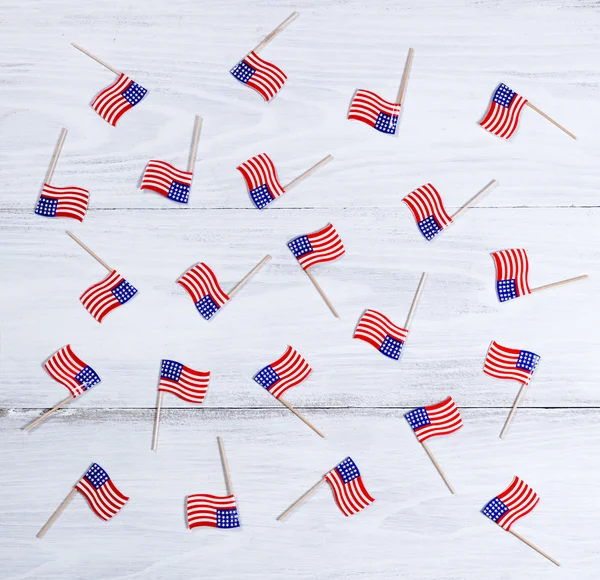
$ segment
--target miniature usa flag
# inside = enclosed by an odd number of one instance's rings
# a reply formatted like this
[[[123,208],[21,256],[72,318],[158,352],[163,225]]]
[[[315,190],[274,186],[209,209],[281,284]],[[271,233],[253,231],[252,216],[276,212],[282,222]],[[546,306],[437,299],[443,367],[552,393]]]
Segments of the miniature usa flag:
[[[87,472],[75,486],[76,490],[83,494],[88,502],[90,507],[102,520],[106,521],[110,519],[120,511],[129,498],[120,492],[104,469],[96,463],[93,463]]]
[[[89,200],[89,191],[83,188],[71,186],[67,187],[55,187],[45,182],[35,210],[36,214],[47,217],[61,217],[70,218],[82,222],[86,214]]]
[[[114,270],[103,280],[92,286],[81,295],[80,300],[88,311],[100,324],[106,315],[116,308],[126,303],[136,295],[139,291]]]
[[[485,117],[479,124],[488,131],[504,139],[509,139],[514,133],[518,125],[523,107],[526,105],[527,101],[502,82],[496,90],[488,111]]]
[[[256,207],[261,210],[285,192],[277,177],[277,173],[273,161],[266,153],[262,153],[246,161],[237,167],[245,179],[251,198]]]
[[[210,320],[223,305],[229,300],[229,296],[223,291],[213,271],[205,263],[201,262],[190,269],[176,282],[184,287],[191,297],[198,311],[206,320]]]
[[[421,444],[431,437],[446,435],[455,432],[463,426],[463,422],[457,407],[451,396],[438,404],[417,408],[405,414],[405,417]]]
[[[304,270],[305,270],[319,263],[331,261],[341,257],[345,252],[342,241],[338,233],[332,225],[328,224],[325,228],[316,232],[298,237],[289,242],[288,246]]]
[[[210,377],[210,372],[201,372],[193,369],[173,360],[163,359],[161,366],[161,374],[158,391],[167,392],[173,394],[187,402],[199,404],[203,403],[208,388]]]
[[[430,182],[418,188],[403,199],[411,211],[423,236],[430,241],[444,229],[452,223],[452,219],[446,212],[441,196],[435,187]]]
[[[71,394],[74,399],[81,395],[90,388],[101,382],[100,378],[94,369],[81,360],[73,351],[69,343],[48,359],[44,365],[45,370],[49,373],[52,378],[67,388]]]
[[[172,165],[166,162],[158,160],[150,160],[142,177],[141,190],[151,190],[172,200],[179,203],[188,203],[193,174],[192,172],[182,171],[176,168]]]
[[[489,348],[484,365],[484,373],[490,376],[501,379],[516,380],[524,385],[528,384],[540,360],[540,356],[530,351],[514,349],[505,347],[493,341]]]
[[[288,390],[304,381],[312,371],[311,367],[304,358],[293,347],[289,346],[284,354],[276,361],[265,367],[255,375],[254,380],[278,399]]]
[[[498,298],[502,302],[526,295],[531,294],[531,290],[528,282],[529,266],[528,257],[525,249],[510,249],[491,253],[496,267],[496,286]]]
[[[389,318],[376,310],[368,309],[364,313],[359,320],[353,338],[362,340],[370,344],[386,356],[395,360],[399,360],[403,346],[408,334],[408,330],[400,327],[391,322]]]
[[[123,114],[135,106],[144,98],[148,91],[125,75],[121,73],[117,81],[100,92],[93,101],[91,106],[100,116],[114,127]]]
[[[330,485],[332,489],[336,503],[346,517],[358,513],[375,501],[375,499],[368,492],[362,480],[362,477],[354,461],[349,456],[326,475],[325,478]]]
[[[257,53],[253,51],[249,54],[230,71],[233,76],[242,83],[255,90],[268,102],[279,92],[285,83],[287,77],[283,71],[275,65],[261,58]]]
[[[240,527],[240,523],[237,510],[235,497],[234,495],[222,496],[218,496],[207,494],[194,494],[187,497],[187,519],[189,529],[204,526],[227,529]]]
[[[508,532],[512,525],[519,519],[530,513],[537,505],[539,501],[539,496],[531,487],[518,477],[515,476],[509,487],[485,505],[481,512]]]
[[[398,118],[400,111],[401,105],[384,100],[375,93],[371,91],[361,89],[356,92],[350,106],[348,115],[348,119],[361,121],[383,133],[390,134],[395,134],[397,129]]]

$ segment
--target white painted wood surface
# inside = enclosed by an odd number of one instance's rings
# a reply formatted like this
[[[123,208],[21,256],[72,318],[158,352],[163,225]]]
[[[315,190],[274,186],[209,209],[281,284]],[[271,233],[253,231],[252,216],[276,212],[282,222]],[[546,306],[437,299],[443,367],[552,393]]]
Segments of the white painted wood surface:
[[[0,266],[3,281],[0,306],[0,576],[11,579],[238,578],[405,578],[410,579],[599,578],[600,550],[597,545],[598,347],[599,175],[597,113],[600,11],[593,3],[565,2],[313,2],[178,1],[77,3],[72,0],[6,2],[0,6]],[[345,519],[324,487],[282,525],[274,518],[347,454],[355,459],[376,502],[361,514]],[[93,460],[104,466],[131,501],[111,523],[98,520],[79,496],[40,542],[34,535]],[[67,343],[100,374],[103,382],[29,435],[19,429],[65,395],[40,366],[51,353]],[[184,498],[189,493],[225,491],[215,436],[224,436],[243,528],[233,531],[185,529]],[[484,376],[480,369],[490,340],[540,353],[543,359],[505,442],[497,438],[518,385]],[[463,413],[465,429],[430,444],[458,492],[452,498],[401,416],[409,408],[438,401],[451,393]],[[452,212],[494,177],[500,186],[430,244],[422,239],[401,197],[429,180],[439,189]],[[409,45],[416,49],[398,137],[387,137],[344,118],[354,89],[366,88],[394,98]],[[422,270],[430,274],[400,364],[350,336],[364,308],[378,308],[402,325]],[[252,381],[253,373],[283,353],[288,343],[304,354],[315,371],[307,382],[290,393],[289,400],[328,435],[324,442]],[[268,252],[274,259],[208,324],[174,280],[198,260],[212,265],[227,291]],[[149,451],[158,372],[164,356],[213,373],[203,409],[165,396],[158,455]],[[227,70],[294,9],[301,16],[262,53],[290,76],[281,94],[268,104],[230,76]],[[559,570],[478,513],[517,474],[543,497],[538,509],[514,528],[562,562]],[[269,153],[285,183],[330,152],[335,159],[262,213],[253,208],[236,165],[261,151]],[[185,168],[195,113],[204,118],[189,207],[180,207],[138,187],[145,162],[156,157]],[[533,287],[588,272],[589,280],[501,305],[494,296],[492,250],[527,247]],[[285,246],[286,241],[330,222],[339,230],[348,252],[342,259],[313,271],[342,317],[335,320]],[[63,233],[69,228],[140,290],[136,298],[98,324],[85,312],[77,297],[105,272]],[[69,130],[53,183],[90,188],[90,209],[83,225],[37,217],[32,213],[60,130]],[[503,142],[478,127],[495,86],[502,80],[580,137],[576,143],[528,109],[513,141]],[[88,102],[115,77],[68,45],[75,40],[150,90],[148,97],[111,128],[92,111]]]

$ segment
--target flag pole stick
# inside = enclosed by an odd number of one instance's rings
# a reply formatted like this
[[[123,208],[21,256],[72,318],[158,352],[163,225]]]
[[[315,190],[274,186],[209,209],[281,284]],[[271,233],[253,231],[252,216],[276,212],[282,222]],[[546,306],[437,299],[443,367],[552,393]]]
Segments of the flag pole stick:
[[[217,437],[222,464],[224,472],[226,487],[228,495],[233,495],[233,490],[227,460],[223,443],[222,438],[219,436]]]
[[[312,487],[305,493],[279,516],[278,516],[277,520],[280,521],[287,517],[293,510],[305,501],[309,497],[326,481],[323,477],[319,482]]]
[[[162,402],[163,395],[163,391],[158,391],[156,411],[155,418],[153,434],[152,445],[151,449],[156,452],[158,439],[160,418]]]
[[[243,279],[234,286],[229,293],[230,298],[234,296],[267,262],[271,259],[271,255],[266,255]]]
[[[77,490],[73,488],[44,525],[35,536],[41,539],[57,518],[58,518],[68,505],[76,494]]]
[[[403,74],[399,91],[396,103],[402,105],[403,100],[408,80],[408,78],[411,66],[414,53],[414,48],[409,48],[407,59]]]
[[[264,40],[257,45],[252,51],[257,53],[269,43],[282,31],[293,21],[300,15],[296,12],[294,12],[276,28],[264,38]]]
[[[528,540],[512,530],[508,530],[512,535],[516,537],[523,542],[556,565],[560,567],[560,563],[538,547]]]
[[[303,269],[321,296],[335,317],[339,319],[339,315],[331,302],[325,294],[313,275],[308,269]]]
[[[73,400],[73,397],[70,395],[61,401],[51,409],[47,411],[39,417],[24,427],[25,432],[30,430],[42,422],[46,419],[51,415]]]
[[[109,65],[105,62],[75,43],[71,43],[73,47],[74,47],[94,60],[115,74],[120,76],[121,72],[117,70]]]
[[[480,191],[473,197],[469,200],[450,217],[453,221],[469,208],[474,205],[477,200],[496,186],[498,182],[494,178]]]
[[[67,231],[66,233],[77,243],[87,252],[106,268],[110,273],[114,270],[88,247],[82,242],[71,232]]]
[[[188,163],[187,171],[192,173],[195,164],[196,158],[197,148],[200,134],[200,130],[202,122],[202,118],[196,114],[195,120],[192,141]]]
[[[449,481],[441,467],[429,449],[425,442],[421,442],[422,445],[427,454],[445,483],[452,494],[456,493],[453,487]]]
[[[286,401],[280,398],[278,400],[291,411],[322,438],[325,438],[325,435],[301,414],[290,404]]]
[[[291,181],[291,182],[282,188],[287,191],[311,175],[321,167],[333,159],[333,155],[328,155],[317,163],[300,175]]]
[[[509,414],[500,435],[500,439],[504,439],[511,423],[514,415],[524,395],[525,391],[527,385],[522,384]]]
[[[424,285],[427,276],[427,272],[423,272],[420,279],[419,284],[416,291],[406,320],[405,327],[406,330],[409,330],[410,326],[418,304]]]
[[[556,282],[531,289],[531,293],[563,285],[572,282],[577,281],[588,278],[588,275],[582,275],[576,277]]]
[[[45,180],[45,183],[50,184],[53,174],[65,140],[67,133],[67,129],[62,127],[58,142],[55,148]]]
[[[568,135],[575,140],[578,138],[574,134],[569,131],[553,119],[538,108],[528,101],[527,100],[527,105],[550,122]]]

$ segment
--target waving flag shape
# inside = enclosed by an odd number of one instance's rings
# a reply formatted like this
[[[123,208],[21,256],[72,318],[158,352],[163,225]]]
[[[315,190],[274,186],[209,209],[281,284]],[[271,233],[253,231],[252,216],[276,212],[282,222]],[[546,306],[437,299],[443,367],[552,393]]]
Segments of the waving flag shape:
[[[438,404],[414,409],[405,415],[405,417],[415,433],[419,442],[423,442],[432,437],[450,434],[460,429],[463,425],[462,419],[455,403],[451,396]]]
[[[518,477],[515,476],[509,487],[485,505],[482,511],[482,513],[502,527],[504,530],[509,531],[512,525],[519,519],[530,513],[537,505],[539,501],[539,496],[531,487]]]
[[[100,378],[94,370],[75,355],[69,343],[51,356],[44,365],[45,370],[49,373],[52,378],[67,388],[74,399],[93,386],[101,382]]]
[[[255,375],[254,380],[266,389],[274,396],[279,399],[286,391],[304,381],[308,376],[312,370],[306,360],[293,347],[289,346],[281,358],[265,367]]]
[[[490,376],[497,378],[504,379],[515,380],[525,385],[528,384],[540,360],[540,356],[530,351],[520,350],[505,347],[493,341],[488,351],[484,365],[484,372]]]
[[[245,180],[252,200],[257,208],[262,209],[278,197],[286,192],[278,180],[276,170],[272,160],[265,152],[253,157],[240,165],[237,168],[242,174]]]
[[[418,188],[403,199],[410,209],[414,216],[420,231],[425,238],[430,241],[445,228],[452,223],[452,219],[447,213],[440,195],[434,186],[430,183]]]
[[[214,273],[205,263],[201,262],[193,267],[184,274],[177,282],[187,290],[200,314],[208,321],[229,299],[228,295],[222,290]]]
[[[115,127],[122,115],[140,102],[144,98],[148,91],[125,75],[122,72],[116,82],[105,89],[98,94],[92,103],[92,108],[105,120]]]
[[[287,78],[284,72],[277,66],[263,59],[255,52],[251,52],[230,71],[236,79],[255,90],[268,102],[281,90]]]
[[[73,186],[58,188],[45,183],[38,201],[35,211],[36,214],[47,217],[60,217],[71,218],[76,220],[82,222],[87,211],[89,198],[89,191],[85,189]]]
[[[126,303],[137,294],[137,289],[128,282],[119,274],[114,269],[105,279],[89,288],[80,298],[81,302],[91,315],[100,323],[107,314],[116,308]]]
[[[367,491],[357,466],[351,458],[347,457],[335,468],[325,475],[325,478],[331,486],[335,500],[337,504],[346,517],[357,513],[367,507],[375,500]]]
[[[234,495],[222,496],[218,496],[206,494],[194,494],[187,497],[187,517],[189,529],[204,526],[220,528],[235,528],[240,526],[235,497]]]
[[[528,257],[525,249],[510,249],[491,253],[497,270],[496,281],[498,298],[502,302],[532,293],[528,283],[529,266]]]
[[[161,366],[161,374],[158,391],[171,393],[182,399],[191,403],[201,404],[205,397],[208,388],[210,376],[210,372],[201,372],[190,368],[178,362],[172,360],[164,359]]]
[[[341,238],[333,226],[330,224],[321,230],[313,233],[297,237],[287,244],[288,246],[304,270],[305,270],[319,263],[332,261],[342,256],[345,252]]]
[[[527,99],[525,99],[513,91],[505,84],[501,83],[495,92],[494,96],[489,109],[484,119],[479,124],[488,131],[504,139],[509,139],[514,133],[518,125],[521,113],[523,108],[527,103]]]
[[[143,190],[151,190],[179,203],[188,203],[193,173],[179,170],[172,165],[166,162],[158,160],[150,160],[144,173],[140,189]]]
[[[120,511],[129,498],[121,493],[114,484],[105,470],[96,463],[93,463],[82,479],[75,485],[75,489],[82,493],[87,500],[91,508],[102,520],[106,521],[110,519]]]
[[[386,356],[393,359],[398,360],[401,354],[402,348],[407,337],[408,331],[392,323],[390,319],[376,310],[368,309],[360,318],[354,334],[353,338],[362,340],[370,344]]]
[[[389,134],[395,134],[397,129],[398,118],[400,111],[401,105],[384,100],[375,93],[371,91],[361,89],[357,91],[351,103],[348,115],[348,119],[361,121],[381,132]]]

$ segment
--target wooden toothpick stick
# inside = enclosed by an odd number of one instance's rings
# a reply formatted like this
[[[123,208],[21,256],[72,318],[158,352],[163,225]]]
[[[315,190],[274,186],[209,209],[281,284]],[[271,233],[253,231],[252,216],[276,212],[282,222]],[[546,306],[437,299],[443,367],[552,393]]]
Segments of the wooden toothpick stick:
[[[568,135],[575,140],[578,138],[576,136],[561,125],[538,108],[531,103],[532,102],[527,101],[527,105],[557,127]]]
[[[305,501],[324,483],[327,481],[323,477],[320,481],[311,488],[304,494],[286,510],[276,519],[280,521],[287,517],[293,510]]]
[[[588,275],[582,275],[576,277],[556,282],[530,289],[532,293],[535,292],[559,286],[576,281],[588,278]]]
[[[114,270],[88,247],[82,242],[71,232],[67,231],[66,233],[77,243],[87,252],[106,268],[110,273]]]
[[[290,404],[286,401],[280,398],[278,400],[291,411],[299,418],[308,426],[320,436],[325,439],[325,435],[301,414]]]
[[[321,167],[333,159],[333,155],[328,155],[317,163],[283,187],[284,190],[287,191],[311,175]]]
[[[192,141],[188,163],[187,171],[192,173],[195,164],[196,158],[197,148],[200,134],[200,130],[202,122],[202,118],[196,114],[195,120]]]
[[[406,64],[404,70],[400,87],[397,100],[397,104],[402,105],[403,100],[406,89],[409,74],[411,66],[414,53],[414,48],[409,48]]]
[[[511,423],[515,413],[524,395],[527,385],[522,384],[509,414],[500,435],[500,438],[504,439]]]
[[[454,213],[451,217],[452,220],[454,220],[467,210],[469,208],[474,205],[477,200],[487,193],[497,185],[497,181],[493,179],[486,186]]]
[[[419,284],[416,291],[406,320],[405,327],[406,330],[409,330],[413,318],[422,292],[427,275],[424,271],[421,276]]]
[[[264,40],[255,47],[252,52],[256,52],[257,53],[269,43],[283,30],[293,21],[300,15],[296,12],[294,12],[276,28],[272,32],[266,36]]]
[[[217,438],[224,472],[227,494],[229,495],[233,495],[233,489],[232,485],[226,456],[223,442],[221,437],[219,435]]]
[[[67,134],[67,129],[62,127],[59,139],[52,157],[48,171],[46,176],[45,183],[49,184],[53,176],[54,170],[61,152],[61,150]]]
[[[452,494],[455,494],[455,490],[449,481],[441,467],[429,449],[425,442],[421,442],[424,449],[440,475]]]
[[[335,317],[340,318],[335,308],[322,289],[311,272],[307,269],[303,269],[321,296]]]
[[[61,514],[67,506],[71,501],[77,492],[76,488],[73,488],[51,516],[43,527],[39,531],[35,536],[41,539],[54,522]]]
[[[24,431],[29,431],[48,418],[48,417],[56,412],[63,407],[69,404],[74,398],[70,395],[61,401],[51,409],[47,411],[39,417],[24,427]]]
[[[560,567],[560,563],[538,547],[528,540],[515,532],[512,529],[507,531],[513,535],[523,542],[556,565]]]
[[[156,411],[155,418],[153,434],[152,445],[151,449],[156,452],[157,447],[159,428],[161,409],[163,395],[163,391],[158,391]]]
[[[75,43],[71,43],[73,47],[74,47],[94,60],[112,72],[117,75],[122,74],[118,70],[109,65],[105,62],[88,51]]]
[[[230,298],[234,296],[267,262],[271,259],[271,255],[267,255],[239,282],[233,287],[229,293]]]

